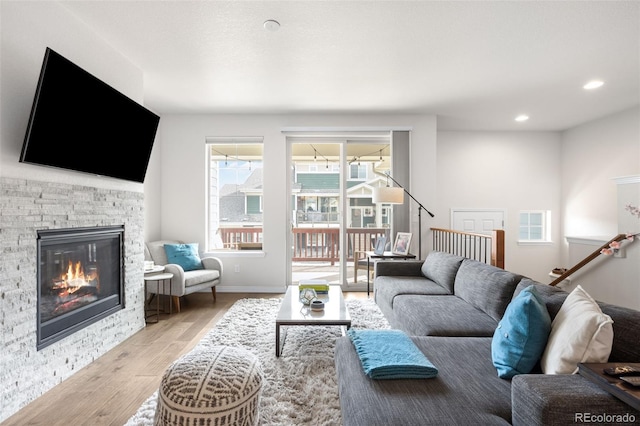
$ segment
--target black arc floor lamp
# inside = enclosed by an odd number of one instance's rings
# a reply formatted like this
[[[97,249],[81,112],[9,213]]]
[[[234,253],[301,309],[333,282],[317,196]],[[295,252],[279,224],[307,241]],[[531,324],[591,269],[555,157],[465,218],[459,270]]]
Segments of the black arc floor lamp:
[[[422,222],[421,217],[421,213],[423,209],[432,217],[435,215],[427,209],[410,193],[389,174],[387,173],[387,179],[390,179],[398,186],[396,187],[390,187],[387,180],[387,186],[374,188],[373,191],[372,202],[375,204],[404,204],[404,193],[405,193],[418,204],[418,220],[419,218],[418,239],[419,251],[418,258],[422,260],[421,251],[421,234],[422,236],[421,228]]]

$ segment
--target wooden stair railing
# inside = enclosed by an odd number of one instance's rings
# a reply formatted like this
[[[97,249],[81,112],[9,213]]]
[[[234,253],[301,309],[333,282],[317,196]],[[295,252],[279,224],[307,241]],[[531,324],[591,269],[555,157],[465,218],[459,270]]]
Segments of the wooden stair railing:
[[[465,232],[447,229],[435,228],[430,228],[433,232],[433,250],[449,253],[480,261],[504,269],[505,265],[504,259],[505,255],[505,234],[504,230],[493,230],[491,235]]]
[[[603,249],[609,248],[610,244],[615,242],[619,242],[628,238],[627,234],[619,234],[603,245],[574,266],[566,271],[549,284],[551,286],[555,286],[563,281],[568,277],[583,267],[596,258],[600,255]]]

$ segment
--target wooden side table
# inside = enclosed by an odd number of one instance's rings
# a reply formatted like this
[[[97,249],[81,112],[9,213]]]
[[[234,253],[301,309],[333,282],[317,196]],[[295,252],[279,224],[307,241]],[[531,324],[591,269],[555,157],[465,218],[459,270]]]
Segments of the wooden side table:
[[[381,254],[377,254],[372,251],[365,252],[367,259],[367,297],[370,293],[370,273],[371,259],[382,260],[400,260],[415,259],[416,255],[410,253],[406,254],[398,254],[391,252],[385,252]]]
[[[169,296],[169,315],[173,314],[172,313],[171,282],[174,274],[170,273],[158,273],[144,276],[145,286],[145,299],[147,294],[149,292],[148,288],[149,284],[155,283],[156,287],[156,314],[145,315],[145,319],[147,323],[157,323],[161,314],[160,309],[160,285],[162,285],[162,294],[168,294]],[[155,317],[155,321],[148,321],[150,317]],[[146,306],[147,302],[145,301],[145,313],[146,311]],[[168,285],[169,292],[167,293],[167,283]]]
[[[606,368],[628,365],[640,368],[640,363],[629,363],[618,362],[614,363],[582,363],[578,364],[579,374],[583,376],[597,385],[604,390],[608,392],[637,410],[640,410],[640,387],[635,387],[613,376],[606,375],[603,371]]]
[[[362,266],[364,267],[364,262],[367,257],[367,253],[371,251],[363,250],[357,250],[355,251],[354,252],[354,274],[353,281],[355,285],[358,281],[358,274],[359,266],[361,266],[360,262],[362,262]]]

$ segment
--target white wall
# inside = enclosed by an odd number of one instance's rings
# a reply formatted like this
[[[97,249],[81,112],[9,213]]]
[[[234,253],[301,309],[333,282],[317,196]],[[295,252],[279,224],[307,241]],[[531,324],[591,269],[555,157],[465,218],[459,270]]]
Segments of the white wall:
[[[450,228],[450,208],[487,209],[502,209],[506,210],[505,223],[505,269],[524,275],[544,283],[549,282],[548,272],[557,266],[560,238],[560,152],[560,134],[553,132],[438,132],[437,159],[437,204],[443,210],[437,221],[439,227]],[[550,210],[552,214],[552,245],[521,246],[517,244],[518,230],[518,215],[520,210]]]
[[[145,218],[144,231],[145,241],[154,241],[160,239],[161,231],[161,215],[159,214],[161,207],[162,190],[160,186],[161,184],[161,162],[162,150],[160,144],[163,123],[163,119],[161,118],[146,174],[144,185],[144,200]]]
[[[583,241],[573,244],[563,241],[562,260],[569,268],[599,248],[599,244],[606,242],[619,233],[640,232],[640,220],[624,212],[624,204],[631,203],[635,206],[640,205],[640,184],[617,184],[615,177],[640,175],[640,108],[636,107],[577,127],[564,132],[562,136],[562,197],[565,202],[563,216],[564,237],[582,237]],[[572,284],[582,286],[596,299],[640,310],[640,239],[636,239],[626,250],[626,257],[621,259],[602,256],[575,274]]]
[[[281,129],[291,127],[327,127],[412,126],[411,157],[412,166],[411,193],[436,215],[434,219],[423,214],[423,243],[425,253],[430,247],[429,227],[450,227],[450,208],[497,208],[506,210],[506,268],[542,282],[550,282],[549,271],[555,267],[567,266],[561,255],[565,247],[562,185],[573,185],[573,180],[565,176],[563,138],[571,138],[582,129],[564,134],[553,132],[436,132],[436,119],[432,116],[364,116],[214,115],[192,116],[170,115],[162,117],[161,208],[157,213],[161,218],[160,236],[198,242],[204,247],[206,225],[205,202],[205,168],[204,141],[206,136],[263,136],[265,143],[265,167],[276,172],[265,174],[265,236],[264,255],[256,253],[228,254],[223,259],[226,269],[222,291],[280,291],[286,280],[287,213],[285,208],[286,196],[286,145]],[[552,245],[517,245],[518,211],[529,209],[551,210],[552,214]],[[633,129],[628,128],[633,116],[627,112],[611,119],[609,134],[621,144],[611,151],[621,148],[629,156],[628,135],[633,136]],[[412,208],[411,231],[417,234],[417,210]],[[241,268],[239,273],[234,272],[235,264]],[[613,182],[607,178],[607,182],[614,188]]]
[[[628,202],[640,205],[640,200],[618,200],[618,189],[614,177],[640,174],[640,108],[634,108],[577,127],[561,133],[529,132],[438,132],[437,180],[438,208],[494,208],[507,210],[506,233],[506,269],[528,276],[543,283],[552,281],[547,274],[554,267],[571,267],[599,247],[588,241],[576,245],[570,250],[565,237],[596,237],[605,242],[620,232],[640,231],[640,222],[635,230],[621,223],[621,206]],[[574,276],[573,285],[580,284],[600,300],[631,307],[640,308],[639,250],[634,246],[629,248],[625,259],[599,259]],[[518,246],[515,241],[517,237],[517,212],[525,209],[548,209],[552,211],[552,246]],[[449,227],[448,211],[436,217],[437,226]]]
[[[283,128],[302,127],[310,128],[327,127],[337,128],[390,127],[412,127],[412,168],[418,171],[413,176],[411,184],[415,197],[427,203],[435,198],[435,118],[431,116],[415,115],[388,116],[382,115],[362,116],[341,114],[337,115],[203,115],[167,115],[162,117],[161,143],[162,149],[160,173],[161,207],[157,213],[161,218],[161,237],[197,242],[204,248],[206,239],[205,186],[206,173],[205,138],[209,136],[264,136],[264,166],[267,171],[264,175],[264,253],[238,253],[221,255],[225,266],[225,272],[222,285],[217,288],[221,291],[282,291],[286,282],[287,270],[286,247],[290,231],[286,207],[287,195],[286,141],[282,132]],[[417,218],[413,218],[412,232],[417,232]],[[431,225],[423,218],[423,231]],[[239,266],[241,272],[235,273],[235,265]]]
[[[568,236],[614,236],[618,231],[617,189],[613,178],[621,176],[636,175],[640,173],[640,109],[638,107],[570,129],[562,134],[562,197],[565,202],[563,214],[564,233]]]

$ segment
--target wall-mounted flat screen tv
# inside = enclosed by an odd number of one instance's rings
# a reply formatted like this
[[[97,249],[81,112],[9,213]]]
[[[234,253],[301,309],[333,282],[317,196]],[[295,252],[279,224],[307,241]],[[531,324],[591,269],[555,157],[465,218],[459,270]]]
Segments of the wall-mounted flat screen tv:
[[[21,162],[61,168],[138,182],[144,181],[160,117],[51,49],[47,47],[44,58],[20,158]]]

